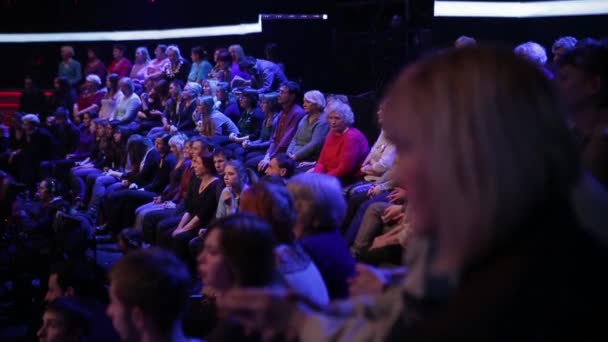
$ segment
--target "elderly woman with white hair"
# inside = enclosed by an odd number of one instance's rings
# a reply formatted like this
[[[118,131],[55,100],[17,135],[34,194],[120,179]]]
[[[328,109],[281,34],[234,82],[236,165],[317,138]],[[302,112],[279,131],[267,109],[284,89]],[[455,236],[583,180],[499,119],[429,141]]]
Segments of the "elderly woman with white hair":
[[[319,156],[322,147],[329,130],[329,126],[326,115],[324,113],[326,102],[324,95],[319,90],[311,90],[304,94],[303,108],[307,114],[299,121],[296,133],[286,151],[288,155],[298,163],[299,171],[305,171],[313,167]]]
[[[82,90],[73,107],[73,116],[75,123],[80,123],[82,120],[82,116],[85,112],[96,116],[101,106],[101,102],[107,92],[100,90],[102,82],[98,75],[91,74],[86,76],[84,85],[82,86]]]
[[[369,145],[365,136],[357,129],[352,126],[354,122],[354,113],[349,105],[338,101],[330,103],[326,110],[330,129],[313,172],[318,173],[324,173],[339,178],[343,186],[347,185],[352,183],[361,177],[361,173],[360,169],[369,151]]]
[[[303,173],[290,178],[287,187],[295,202],[296,214],[296,223],[294,227],[294,234],[299,243],[311,257],[319,269],[329,292],[330,299],[334,300],[348,297],[348,279],[355,275],[355,261],[338,229],[342,223],[346,212],[346,205],[340,183],[335,177],[310,173]]]

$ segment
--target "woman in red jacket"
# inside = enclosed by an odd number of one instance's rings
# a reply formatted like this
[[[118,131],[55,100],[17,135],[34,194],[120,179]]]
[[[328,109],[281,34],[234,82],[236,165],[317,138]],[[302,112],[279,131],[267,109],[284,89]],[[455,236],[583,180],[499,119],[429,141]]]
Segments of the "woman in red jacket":
[[[343,187],[351,183],[361,177],[360,170],[361,166],[369,151],[369,145],[365,136],[357,129],[352,126],[354,122],[354,115],[349,105],[339,101],[335,101],[330,103],[326,109],[327,117],[330,127],[330,131],[323,146],[319,159],[316,164],[314,170],[315,173],[324,173],[339,178]]]

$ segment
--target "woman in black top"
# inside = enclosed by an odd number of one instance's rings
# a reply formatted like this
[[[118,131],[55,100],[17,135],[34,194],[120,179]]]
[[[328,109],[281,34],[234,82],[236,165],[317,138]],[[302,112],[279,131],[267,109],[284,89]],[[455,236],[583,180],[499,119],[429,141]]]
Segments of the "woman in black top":
[[[185,201],[185,211],[177,227],[161,234],[161,238],[159,242],[162,246],[172,248],[178,256],[182,257],[184,260],[188,260],[189,256],[188,242],[196,236],[200,228],[207,227],[210,222],[215,218],[215,214],[223,186],[223,182],[218,177],[213,162],[213,158],[211,154],[206,154],[201,157],[195,156],[192,160],[192,166],[196,178],[191,181]]]

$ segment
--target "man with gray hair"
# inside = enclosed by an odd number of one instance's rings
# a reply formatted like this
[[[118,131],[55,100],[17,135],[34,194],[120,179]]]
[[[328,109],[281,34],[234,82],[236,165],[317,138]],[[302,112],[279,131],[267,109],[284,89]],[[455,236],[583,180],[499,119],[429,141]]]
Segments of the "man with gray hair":
[[[137,111],[141,108],[141,100],[134,92],[134,88],[133,81],[127,77],[123,77],[119,82],[119,88],[123,94],[118,97],[114,116],[111,121],[124,125],[130,123],[135,119]]]

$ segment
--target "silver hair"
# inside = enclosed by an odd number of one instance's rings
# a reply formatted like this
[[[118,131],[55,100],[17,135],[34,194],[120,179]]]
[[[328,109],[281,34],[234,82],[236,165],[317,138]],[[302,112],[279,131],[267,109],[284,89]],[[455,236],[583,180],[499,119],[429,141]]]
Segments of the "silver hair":
[[[121,83],[125,85],[130,88],[131,92],[135,91],[134,90],[134,87],[132,79],[128,77],[124,77],[120,79],[119,84]]]
[[[354,114],[351,108],[348,104],[338,101],[330,101],[327,105],[325,111],[328,115],[333,112],[338,113],[350,128],[354,123]]]
[[[178,147],[181,151],[183,149],[187,139],[188,138],[184,135],[182,134],[178,134],[173,136],[169,139],[169,145],[174,145]]]
[[[102,82],[99,76],[95,74],[90,74],[88,75],[87,75],[85,80],[88,82],[90,82],[96,84],[97,86],[101,86]]]
[[[514,49],[514,53],[523,57],[532,62],[536,63],[540,65],[544,65],[547,61],[547,54],[545,48],[541,45],[532,41],[530,41],[519,45]]]

